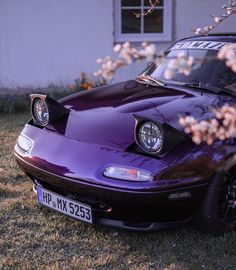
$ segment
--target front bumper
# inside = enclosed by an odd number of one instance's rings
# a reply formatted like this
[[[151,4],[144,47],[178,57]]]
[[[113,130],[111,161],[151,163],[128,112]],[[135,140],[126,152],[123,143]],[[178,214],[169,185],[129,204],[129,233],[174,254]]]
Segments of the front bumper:
[[[140,183],[115,180],[104,177],[101,172],[106,166],[112,164],[127,165],[151,171],[155,176],[157,172],[165,170],[168,166],[159,160],[148,158],[125,152],[96,145],[92,145],[73,140],[32,126],[26,126],[22,133],[26,136],[33,139],[35,143],[33,148],[28,155],[24,155],[19,147],[15,146],[15,155],[17,162],[21,168],[32,180],[37,185],[39,184],[48,189],[65,196],[71,196],[77,200],[91,205],[94,217],[94,223],[104,225],[140,231],[149,231],[175,227],[177,225],[189,221],[201,202],[208,186],[208,182],[186,181],[153,181],[150,183]],[[172,199],[171,195],[179,193],[188,193],[192,195],[187,198]],[[47,137],[47,143],[44,142]]]
[[[15,154],[17,162],[20,166],[32,180],[36,186],[39,184],[48,189],[65,196],[70,196],[77,200],[91,205],[93,210],[94,224],[109,226],[136,231],[151,231],[174,228],[190,221],[192,216],[198,207],[206,191],[207,184],[202,184],[172,189],[168,189],[160,191],[138,191],[126,190],[115,188],[102,187],[98,185],[85,183],[81,180],[77,181],[56,175],[52,173],[43,170],[25,161]],[[170,194],[190,192],[192,198],[177,200],[170,200]]]

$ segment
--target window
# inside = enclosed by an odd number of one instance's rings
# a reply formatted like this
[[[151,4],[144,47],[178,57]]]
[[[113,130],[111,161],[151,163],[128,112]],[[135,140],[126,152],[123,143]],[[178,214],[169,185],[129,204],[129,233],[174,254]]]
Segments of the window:
[[[115,0],[115,41],[119,42],[128,41],[171,41],[172,31],[172,0],[160,0],[160,4],[154,8],[153,12],[147,16],[142,16],[139,18],[136,17],[134,13],[141,13],[146,11],[150,8],[149,5],[149,0]]]

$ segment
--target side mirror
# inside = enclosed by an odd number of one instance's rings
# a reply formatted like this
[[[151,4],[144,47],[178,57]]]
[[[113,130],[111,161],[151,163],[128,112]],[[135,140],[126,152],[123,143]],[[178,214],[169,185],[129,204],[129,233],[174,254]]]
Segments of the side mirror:
[[[147,66],[143,72],[138,75],[140,75],[145,74],[143,75],[147,75],[153,72],[156,68],[156,64],[153,62],[149,62],[148,61]]]

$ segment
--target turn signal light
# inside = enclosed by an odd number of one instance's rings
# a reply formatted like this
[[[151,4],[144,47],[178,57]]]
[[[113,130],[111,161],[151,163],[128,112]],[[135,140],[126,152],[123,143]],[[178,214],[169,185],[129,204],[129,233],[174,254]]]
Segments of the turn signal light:
[[[111,178],[122,180],[133,181],[143,181],[141,182],[152,181],[153,179],[153,177],[150,172],[140,170],[133,168],[129,168],[117,166],[108,166],[103,172],[104,176]]]

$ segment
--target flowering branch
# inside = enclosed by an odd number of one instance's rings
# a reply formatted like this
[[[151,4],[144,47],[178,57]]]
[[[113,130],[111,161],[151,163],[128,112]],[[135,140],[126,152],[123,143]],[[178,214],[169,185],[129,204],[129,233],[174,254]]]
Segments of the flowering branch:
[[[147,16],[151,14],[153,12],[155,7],[160,3],[160,0],[155,0],[153,3],[153,0],[149,0],[149,2],[150,8],[148,10],[141,13],[139,13],[133,12],[133,14],[137,17],[135,18],[140,18],[142,16]]]
[[[101,68],[93,74],[96,76],[100,76],[107,80],[112,79],[118,69],[125,66],[133,63],[137,61],[140,61],[145,59],[158,65],[165,62],[167,63],[167,67],[164,75],[167,79],[172,77],[174,73],[178,72],[183,73],[186,75],[190,74],[194,60],[192,57],[189,57],[182,52],[175,58],[171,60],[167,62],[167,61],[166,57],[162,54],[161,56],[156,54],[156,48],[154,44],[142,43],[142,48],[139,50],[131,46],[129,42],[125,42],[124,44],[118,44],[114,47],[114,51],[119,54],[119,58],[114,60],[109,56],[102,58],[97,59],[97,63],[101,64]]]
[[[219,59],[225,61],[226,66],[230,67],[232,70],[232,71],[236,73],[236,44],[227,44],[222,47],[217,56]]]
[[[201,142],[205,142],[210,146],[214,141],[218,139],[223,141],[232,138],[236,138],[236,105],[225,105],[222,107],[214,110],[215,118],[198,122],[196,119],[190,116],[180,118],[179,123],[185,128],[185,132],[191,135],[193,140],[196,144],[200,144]],[[219,17],[212,15],[212,17],[214,20],[214,24],[202,28],[198,28],[193,30],[196,34],[208,35],[210,31],[216,27],[232,15],[236,13],[236,2],[229,0],[227,4],[226,4],[221,7],[227,12]],[[236,73],[236,44],[227,44],[222,47],[218,53],[217,58],[225,62],[226,66],[230,67],[232,71]],[[228,164],[234,165],[236,162],[236,155],[234,155],[232,159]]]
[[[236,137],[236,105],[225,105],[220,108],[214,109],[215,116],[216,117],[208,120],[203,120],[199,122],[193,117],[189,116],[185,117],[181,117],[179,120],[180,125],[181,125],[185,128],[184,131],[192,136],[192,141],[199,145],[201,142],[205,142],[210,146],[214,141],[218,139],[223,141],[228,139]]]
[[[148,59],[151,61],[156,57],[155,50],[155,45],[153,44],[142,43],[142,48],[143,49],[139,50],[131,46],[129,42],[125,42],[124,44],[118,44],[114,47],[114,51],[119,54],[119,58],[114,60],[109,56],[102,58],[97,59],[97,63],[101,64],[101,68],[96,72],[93,74],[96,76],[100,76],[108,80],[112,79],[115,74],[116,71],[121,67],[123,67],[139,60]]]
[[[217,139],[221,140],[225,140],[236,136],[236,105],[225,105],[222,107],[214,110],[215,118],[198,122],[197,120],[189,116],[180,118],[179,123],[185,128],[185,132],[191,135],[193,140],[196,144],[200,144],[201,142],[205,142],[210,145]],[[217,57],[221,60],[225,61],[225,64],[229,67],[236,73],[236,44],[228,44],[223,46],[218,53]]]
[[[197,35],[208,35],[211,30],[212,30],[232,15],[236,13],[236,2],[232,1],[233,0],[228,0],[228,3],[223,5],[222,8],[223,9],[227,12],[221,15],[222,16],[211,15],[211,16],[213,19],[214,23],[211,25],[204,26],[203,28],[199,28],[193,29],[191,30]]]

